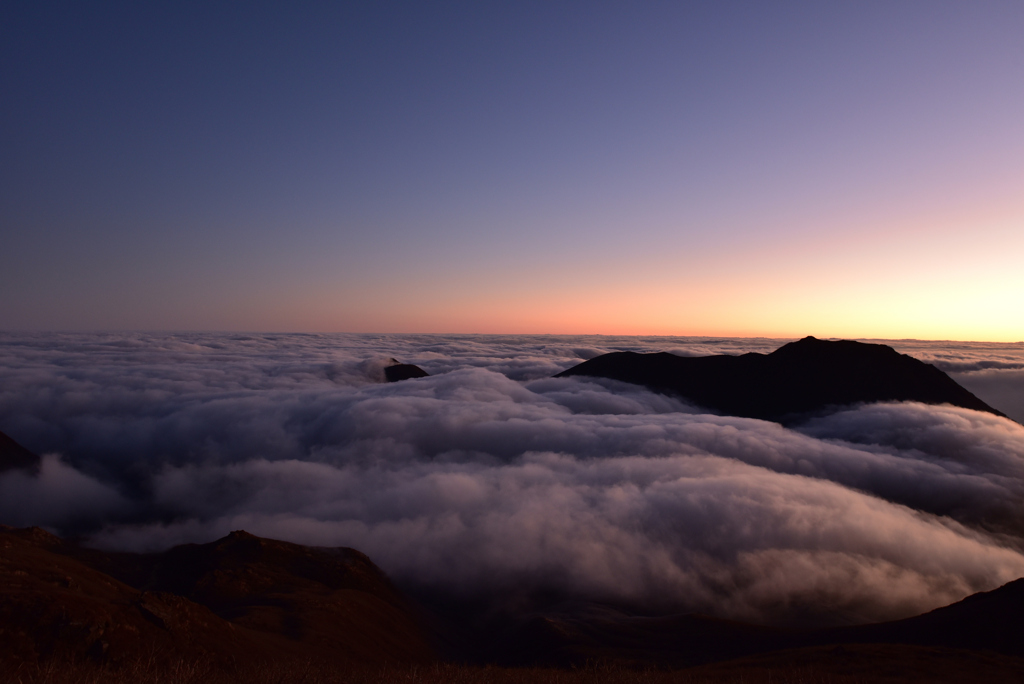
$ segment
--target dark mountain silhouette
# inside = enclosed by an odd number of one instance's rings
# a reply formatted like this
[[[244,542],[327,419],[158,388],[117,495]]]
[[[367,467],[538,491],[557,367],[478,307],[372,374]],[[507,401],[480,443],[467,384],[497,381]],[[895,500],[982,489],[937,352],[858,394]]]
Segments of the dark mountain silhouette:
[[[666,352],[654,353],[616,352],[599,356],[560,373],[554,377],[589,376],[606,378],[642,385],[659,392],[677,395],[703,407],[725,414],[790,423],[809,413],[819,412],[830,407],[866,402],[893,401],[914,401],[930,404],[948,404],[1004,416],[965,389],[936,367],[900,353],[885,345],[846,341],[825,341],[808,337],[783,346],[769,354],[751,353],[735,356],[680,357]]]
[[[40,465],[40,457],[20,445],[7,435],[0,431],[0,472],[15,469],[25,469],[34,472],[38,472]]]
[[[416,365],[401,363],[392,358],[392,364],[384,367],[385,378],[387,382],[395,382],[408,379],[428,377],[428,373]]]

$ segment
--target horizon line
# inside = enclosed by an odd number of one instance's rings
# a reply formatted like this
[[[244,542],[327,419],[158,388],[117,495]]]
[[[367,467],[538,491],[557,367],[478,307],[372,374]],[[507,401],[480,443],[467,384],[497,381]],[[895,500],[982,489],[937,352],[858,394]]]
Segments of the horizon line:
[[[1024,340],[1009,341],[999,340],[938,338],[858,336],[798,335],[782,334],[778,335],[760,334],[672,334],[668,333],[530,332],[491,332],[359,331],[248,330],[214,329],[154,329],[110,328],[106,329],[0,329],[0,335],[35,334],[149,334],[173,335],[196,334],[225,335],[310,335],[411,336],[457,336],[502,337],[518,336],[529,337],[637,337],[709,339],[723,338],[732,339],[797,340],[809,337],[830,341],[841,340],[864,341],[976,343],[1014,345],[1024,345]]]

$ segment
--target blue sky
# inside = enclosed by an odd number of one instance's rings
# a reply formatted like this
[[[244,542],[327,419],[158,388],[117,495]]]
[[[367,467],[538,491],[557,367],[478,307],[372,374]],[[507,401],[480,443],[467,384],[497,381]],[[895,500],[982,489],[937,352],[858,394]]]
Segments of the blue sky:
[[[7,102],[0,110],[0,214],[6,246],[0,257],[0,329],[147,329],[821,335],[1013,340],[1024,338],[1024,279],[1015,256],[1024,253],[1024,7],[1017,3],[648,3],[637,9],[622,3],[173,3],[6,3],[0,11],[0,82]]]

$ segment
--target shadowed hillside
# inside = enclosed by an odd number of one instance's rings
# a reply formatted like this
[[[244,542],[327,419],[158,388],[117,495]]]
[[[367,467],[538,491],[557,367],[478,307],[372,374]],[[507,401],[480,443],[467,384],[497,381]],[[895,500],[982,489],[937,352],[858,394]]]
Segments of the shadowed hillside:
[[[22,529],[0,528],[0,587],[1,662],[35,662],[54,658],[120,662],[147,655],[166,660],[203,657],[221,663],[247,659],[270,660],[320,660],[343,663],[425,662],[434,659],[434,648],[418,610],[398,593],[384,574],[363,555],[349,548],[321,549],[262,539],[239,531],[210,544],[180,546],[161,554],[110,554],[78,547],[37,528]]]
[[[917,617],[893,622],[837,629],[803,630],[779,629],[691,615],[644,617],[593,606],[523,619],[512,618],[487,639],[463,639],[479,649],[459,656],[479,663],[470,667],[441,663],[438,623],[408,601],[367,557],[352,549],[307,547],[236,532],[209,544],[180,546],[158,554],[107,553],[82,548],[36,528],[3,528],[0,532],[0,665],[23,681],[245,681],[249,683],[299,681],[468,681],[692,681],[931,681],[1010,681],[1024,669],[1024,579]]]
[[[861,645],[886,645],[890,654],[906,647],[990,652],[1024,660],[1024,579],[1019,579],[992,591],[975,594],[959,602],[909,619],[851,627],[820,629],[787,629],[741,623],[694,614],[653,617],[629,614],[607,609],[543,614],[521,624],[505,637],[501,658],[509,664],[542,664],[566,667],[597,661],[609,661],[638,667],[649,666],[684,668],[757,656],[764,662],[786,660],[784,654],[796,650],[812,651],[826,647]]]

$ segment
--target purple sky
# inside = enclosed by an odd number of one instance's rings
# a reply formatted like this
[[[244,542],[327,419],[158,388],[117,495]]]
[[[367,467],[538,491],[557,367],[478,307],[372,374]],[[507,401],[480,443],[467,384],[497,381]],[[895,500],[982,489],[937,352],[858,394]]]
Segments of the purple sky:
[[[0,219],[0,329],[129,329],[618,333],[952,338],[1013,341],[1024,334],[1024,6],[1018,2],[706,3],[420,3],[173,3],[4,3],[0,14]]]

